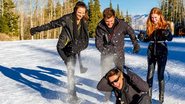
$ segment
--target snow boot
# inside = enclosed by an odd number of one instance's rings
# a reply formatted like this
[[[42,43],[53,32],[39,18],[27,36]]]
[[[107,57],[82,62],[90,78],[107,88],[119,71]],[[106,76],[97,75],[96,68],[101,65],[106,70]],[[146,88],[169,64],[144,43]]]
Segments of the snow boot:
[[[81,65],[80,66],[80,73],[84,73],[87,72],[88,68],[84,67]]]
[[[78,103],[80,99],[76,96],[69,95],[69,98],[67,98],[67,103],[72,104],[77,104],[77,101]]]
[[[164,84],[164,80],[163,80],[159,82],[159,100],[161,103],[162,104],[164,101],[164,86],[165,88]]]
[[[80,67],[80,73],[84,73],[89,69],[87,68],[82,65],[82,62],[81,57],[79,52],[78,54],[78,59]]]
[[[152,87],[150,87],[148,92],[150,104],[152,104]]]

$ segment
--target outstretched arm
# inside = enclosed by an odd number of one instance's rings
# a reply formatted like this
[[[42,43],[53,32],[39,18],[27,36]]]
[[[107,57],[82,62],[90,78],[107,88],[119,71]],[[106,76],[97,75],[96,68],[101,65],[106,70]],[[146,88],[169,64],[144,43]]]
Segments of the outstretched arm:
[[[37,32],[45,31],[48,30],[63,26],[67,25],[66,24],[66,23],[62,17],[56,20],[54,20],[46,24],[40,26],[32,27],[30,30],[31,35],[33,35]]]

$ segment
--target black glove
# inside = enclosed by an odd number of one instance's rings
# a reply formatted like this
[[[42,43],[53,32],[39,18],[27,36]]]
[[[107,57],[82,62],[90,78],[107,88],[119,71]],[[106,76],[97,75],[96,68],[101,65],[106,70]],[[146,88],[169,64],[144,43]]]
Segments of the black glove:
[[[140,48],[139,44],[135,43],[137,44],[134,44],[133,53],[138,53],[140,49]]]
[[[140,33],[138,35],[138,39],[141,41],[143,41],[145,36],[145,32],[144,31],[140,31]]]
[[[162,35],[165,40],[171,41],[172,39],[172,35],[171,31],[167,29],[168,30],[162,30]]]
[[[30,29],[30,33],[33,37],[34,33],[35,35],[36,33],[37,32],[35,27]]]

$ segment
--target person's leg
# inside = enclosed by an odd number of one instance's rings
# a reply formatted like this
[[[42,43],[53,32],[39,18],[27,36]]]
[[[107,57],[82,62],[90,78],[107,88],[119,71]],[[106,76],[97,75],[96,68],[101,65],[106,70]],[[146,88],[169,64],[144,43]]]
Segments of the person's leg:
[[[76,55],[71,55],[69,58],[68,56],[69,60],[68,58],[69,61],[67,63],[67,72],[68,76],[67,74],[68,88],[68,92],[71,99],[76,99],[77,97],[76,93],[75,80],[75,76],[74,75],[75,71],[74,68],[75,70],[76,59]]]
[[[107,56],[109,55],[105,56],[101,56],[101,77],[105,76],[105,75],[108,71],[114,67],[113,64],[114,64],[113,60],[113,56],[111,55]]]
[[[102,56],[101,59],[101,77],[105,76],[106,73],[112,68],[113,68],[113,56],[109,55],[111,56]],[[105,94],[104,101],[106,101],[104,102],[109,101],[111,94],[111,92],[104,92]]]
[[[84,67],[82,63],[80,52],[78,54],[78,58],[80,69],[80,73],[84,73],[89,69],[85,67]]]
[[[156,63],[154,58],[148,58],[148,67],[147,78],[147,82],[149,86],[149,90],[148,95],[149,93],[150,100],[152,103],[152,89],[153,83],[153,79],[155,68]]]
[[[158,75],[159,89],[159,100],[162,104],[164,101],[164,94],[165,88],[164,73],[167,59],[166,55],[161,55],[158,60]]]
[[[120,55],[114,55],[114,60],[115,66],[119,68],[121,71],[125,72],[123,67],[125,64],[125,59],[123,55],[124,54]]]
[[[165,84],[164,80],[163,80],[159,82],[159,100],[162,104],[164,101],[164,94],[165,88]]]

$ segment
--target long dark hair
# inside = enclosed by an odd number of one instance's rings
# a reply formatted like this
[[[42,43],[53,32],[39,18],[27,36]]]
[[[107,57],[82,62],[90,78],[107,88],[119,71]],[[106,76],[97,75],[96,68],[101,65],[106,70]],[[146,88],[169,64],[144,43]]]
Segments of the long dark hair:
[[[81,7],[86,9],[85,14],[85,16],[83,18],[86,20],[88,20],[89,16],[88,18],[88,13],[86,4],[84,2],[80,1],[78,1],[75,6],[73,10],[75,14],[77,11],[77,9]]]

